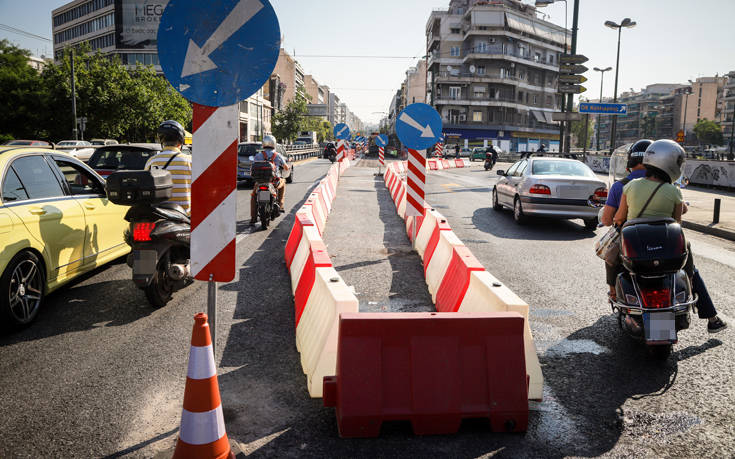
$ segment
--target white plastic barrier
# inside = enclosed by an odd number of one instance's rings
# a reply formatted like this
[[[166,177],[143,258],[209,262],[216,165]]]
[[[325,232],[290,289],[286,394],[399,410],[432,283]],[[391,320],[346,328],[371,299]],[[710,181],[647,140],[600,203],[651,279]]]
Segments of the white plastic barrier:
[[[464,246],[462,242],[452,230],[440,231],[440,233],[437,245],[426,269],[426,282],[433,301],[436,302],[436,294],[440,286],[453,255],[453,248],[456,246]]]

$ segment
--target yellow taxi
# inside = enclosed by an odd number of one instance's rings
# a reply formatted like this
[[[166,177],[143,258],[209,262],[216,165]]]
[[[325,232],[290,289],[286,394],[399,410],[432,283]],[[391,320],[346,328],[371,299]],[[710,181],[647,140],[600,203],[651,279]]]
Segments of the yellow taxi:
[[[49,149],[34,147],[0,147],[0,317],[13,326],[27,325],[35,319],[45,295],[80,275],[128,253],[131,248],[124,242],[124,232],[128,226],[123,217],[129,207],[114,205],[107,198],[103,179],[83,163],[69,155]]]

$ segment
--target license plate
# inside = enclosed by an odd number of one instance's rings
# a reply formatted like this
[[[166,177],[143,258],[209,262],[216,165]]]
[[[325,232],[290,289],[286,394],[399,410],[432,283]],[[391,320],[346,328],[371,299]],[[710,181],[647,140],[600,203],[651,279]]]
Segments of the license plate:
[[[677,340],[677,335],[675,327],[675,314],[670,311],[666,311],[662,312],[643,313],[643,318],[646,341],[662,341],[673,342]]]
[[[157,258],[157,252],[154,250],[135,250],[133,256],[133,276],[150,276],[156,272]]]
[[[581,186],[574,186],[570,185],[566,186],[563,185],[558,187],[558,193],[560,198],[571,199],[580,198],[584,197],[585,192],[587,187]]]
[[[258,201],[262,202],[265,201],[270,201],[271,197],[271,195],[270,191],[266,190],[259,190],[258,195]]]

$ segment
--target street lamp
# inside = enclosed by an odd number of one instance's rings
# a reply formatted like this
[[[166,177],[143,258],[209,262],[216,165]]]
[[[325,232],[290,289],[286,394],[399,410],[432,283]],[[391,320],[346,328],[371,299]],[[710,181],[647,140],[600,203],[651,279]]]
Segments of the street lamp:
[[[592,70],[600,72],[601,77],[600,95],[599,102],[602,103],[603,86],[604,76],[604,72],[612,70],[612,67],[608,67],[604,69],[601,69],[595,66]],[[599,154],[600,148],[600,130],[599,115],[597,115],[598,120],[596,128],[596,149]]]
[[[609,20],[605,21],[604,25],[612,29],[617,29],[618,31],[617,51],[615,80],[614,87],[614,94],[613,103],[617,103],[617,93],[619,70],[620,42],[622,28],[633,28],[637,23],[629,18],[624,18],[622,22],[619,24]],[[617,116],[613,116],[612,123],[610,141],[610,153],[611,155],[615,147],[616,130],[617,122]]]
[[[685,97],[685,106],[683,119],[682,130],[684,133],[684,146],[686,143],[686,122],[688,107],[688,97],[692,92],[692,87],[691,86],[682,89],[681,92]],[[690,80],[687,81],[692,85],[694,83]]]

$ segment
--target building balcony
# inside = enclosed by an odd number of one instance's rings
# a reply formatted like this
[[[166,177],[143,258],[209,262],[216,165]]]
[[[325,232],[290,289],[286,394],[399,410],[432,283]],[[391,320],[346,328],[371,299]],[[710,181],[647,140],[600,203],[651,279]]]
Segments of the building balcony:
[[[539,123],[535,121],[524,123],[509,121],[505,121],[498,123],[493,123],[486,121],[474,122],[476,121],[460,121],[456,119],[443,119],[443,131],[448,132],[454,129],[471,129],[494,130],[508,132],[526,132],[531,133],[558,134],[559,130],[558,125]]]
[[[529,82],[514,75],[502,75],[498,72],[493,72],[482,74],[456,71],[448,72],[445,71],[437,73],[435,78],[436,82],[451,83],[483,83],[506,84],[520,87],[526,89],[552,93],[556,93],[556,82],[549,82],[544,85],[539,85]]]
[[[558,73],[559,69],[558,65],[551,64],[537,59],[531,56],[523,56],[518,53],[507,50],[497,47],[498,48],[476,49],[466,50],[463,54],[463,64],[471,60],[502,60],[522,64],[547,70]]]
[[[465,24],[463,28],[464,40],[472,36],[498,36],[509,37],[514,39],[520,41],[540,47],[562,53],[564,50],[562,43],[551,43],[540,39],[525,35],[522,35],[507,28],[508,27],[471,25]],[[571,43],[571,33],[569,33],[569,43]]]
[[[494,97],[487,95],[481,96],[475,95],[470,98],[463,96],[454,98],[449,96],[438,96],[434,102],[437,105],[466,106],[506,107],[524,110],[555,110],[559,109],[553,104],[540,103],[533,105],[517,100],[513,97],[502,96]]]

